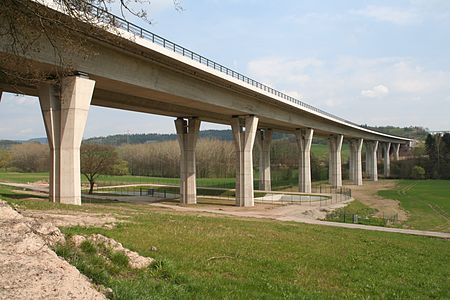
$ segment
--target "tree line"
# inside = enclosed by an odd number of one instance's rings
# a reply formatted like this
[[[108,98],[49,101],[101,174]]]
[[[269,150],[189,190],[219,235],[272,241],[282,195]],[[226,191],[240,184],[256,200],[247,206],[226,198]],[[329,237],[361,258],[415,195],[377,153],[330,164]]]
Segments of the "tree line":
[[[425,141],[417,146],[412,153],[412,156],[407,159],[392,163],[391,173],[393,177],[401,178],[424,179],[450,179],[450,136],[449,132],[444,134],[427,134]]]

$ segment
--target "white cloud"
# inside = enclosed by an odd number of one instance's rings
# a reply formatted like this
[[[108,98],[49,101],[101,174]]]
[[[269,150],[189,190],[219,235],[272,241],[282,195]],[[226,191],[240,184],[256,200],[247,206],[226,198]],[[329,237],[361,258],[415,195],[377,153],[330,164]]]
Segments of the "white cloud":
[[[284,91],[293,96],[299,96],[302,101],[359,124],[407,126],[416,125],[434,128],[443,117],[443,111],[450,111],[450,102],[442,102],[449,99],[450,91],[450,71],[444,69],[430,69],[407,57],[376,57],[372,58],[350,57],[343,57],[327,61],[319,59],[309,59],[298,61],[281,57],[273,57],[266,59],[258,59],[248,64],[249,72],[254,79],[261,81],[269,80],[274,88]],[[374,101],[363,101],[368,98]],[[386,110],[386,104],[390,109]]]
[[[408,25],[422,21],[420,15],[414,11],[409,9],[392,7],[386,6],[380,6],[370,5],[365,8],[360,10],[352,10],[351,13],[362,16],[372,18],[378,21],[391,23],[399,25]]]
[[[389,92],[389,90],[386,86],[382,85],[378,85],[368,90],[362,90],[361,93],[362,96],[370,98],[374,98],[386,96]]]
[[[292,84],[304,84],[310,80],[310,75],[307,74],[307,71],[322,67],[325,63],[317,58],[296,59],[292,59],[276,57],[270,57],[268,58],[263,58],[251,61],[247,64],[248,73],[259,81],[271,85],[282,80],[285,82]]]

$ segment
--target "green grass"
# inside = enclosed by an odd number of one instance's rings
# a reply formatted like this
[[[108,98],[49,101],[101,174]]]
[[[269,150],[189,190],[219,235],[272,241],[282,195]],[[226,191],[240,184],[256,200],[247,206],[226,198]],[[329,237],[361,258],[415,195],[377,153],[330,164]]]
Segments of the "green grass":
[[[450,181],[446,180],[401,180],[395,189],[379,191],[378,194],[385,198],[394,199],[399,201],[402,208],[408,212],[409,218],[404,224],[414,229],[450,232]]]
[[[76,227],[63,230],[69,234],[83,234],[100,233],[111,237],[143,255],[156,258],[163,266],[170,265],[168,269],[155,274],[158,267],[154,267],[151,272],[132,277],[111,275],[112,281],[105,284],[114,290],[114,299],[302,299],[320,298],[331,299],[401,298],[405,299],[418,298],[448,298],[450,282],[450,243],[445,240],[387,233],[342,229],[293,223],[212,217],[153,212],[134,217],[131,223],[123,224],[112,230]],[[155,253],[149,249],[155,245],[159,250]]]
[[[266,220],[228,218],[217,216],[213,217],[156,210],[147,205],[99,203],[85,205],[81,207],[58,205],[46,202],[17,199],[9,188],[0,186],[0,196],[25,208],[41,209],[56,208],[62,211],[73,208],[92,212],[105,211],[129,215],[126,223],[122,223],[113,229],[73,227],[62,229],[67,235],[100,233],[115,239],[126,247],[157,260],[155,265],[141,271],[130,270],[126,265],[126,259],[105,249],[88,244],[75,248],[70,243],[55,250],[91,279],[113,289],[112,299],[338,299],[366,299],[370,298],[399,299],[448,299],[450,282],[450,243],[446,240],[389,233],[337,228]],[[152,246],[157,247],[158,251],[151,251]]]
[[[373,217],[377,210],[370,207],[357,200],[355,200],[345,207],[337,209],[327,215],[326,220],[331,221],[345,223],[354,223],[368,225],[381,226],[385,226],[394,221],[381,218]],[[353,216],[358,215],[357,221],[356,223]]]

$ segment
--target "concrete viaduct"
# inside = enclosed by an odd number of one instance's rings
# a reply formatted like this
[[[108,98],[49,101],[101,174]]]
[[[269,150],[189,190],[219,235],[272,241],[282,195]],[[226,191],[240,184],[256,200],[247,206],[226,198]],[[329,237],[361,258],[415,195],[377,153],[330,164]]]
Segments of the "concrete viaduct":
[[[329,183],[335,187],[342,187],[341,152],[343,142],[348,141],[350,148],[350,180],[357,185],[362,185],[363,174],[361,154],[364,143],[366,154],[366,175],[373,181],[378,180],[377,161],[382,150],[384,159],[384,175],[389,176],[391,151],[398,160],[400,145],[410,145],[410,139],[384,134],[367,129],[318,109],[247,77],[93,6],[89,10],[99,21],[109,25],[102,29],[80,22],[80,27],[85,28],[84,34],[95,54],[85,55],[76,51],[63,51],[59,54],[71,62],[74,72],[55,83],[50,81],[37,84],[22,83],[20,92],[39,97],[44,122],[51,152],[50,189],[50,199],[55,202],[81,205],[80,160],[80,147],[90,105],[94,105],[174,117],[181,153],[180,167],[181,179],[180,191],[182,204],[196,203],[196,180],[195,149],[201,121],[213,122],[231,125],[236,153],[236,206],[254,206],[252,150],[256,141],[260,156],[260,190],[271,190],[270,163],[270,148],[273,131],[281,131],[295,134],[298,147],[299,175],[299,192],[311,193],[310,150],[313,136],[327,137],[329,142]],[[34,67],[42,71],[51,73],[58,67],[54,46],[41,36],[39,50],[27,55]],[[14,57],[8,46],[11,41],[3,37],[0,41],[0,60]],[[5,78],[0,79],[0,92],[17,92],[17,83],[13,85]],[[48,9],[54,9],[56,14],[61,14],[55,4],[50,3]],[[67,37],[77,39],[79,33],[68,32]]]

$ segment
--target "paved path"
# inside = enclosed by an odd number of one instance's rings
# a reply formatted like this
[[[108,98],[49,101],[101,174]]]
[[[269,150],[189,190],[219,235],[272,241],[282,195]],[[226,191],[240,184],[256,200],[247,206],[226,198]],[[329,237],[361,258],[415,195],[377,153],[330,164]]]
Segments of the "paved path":
[[[235,216],[238,217],[245,217],[262,218],[283,221],[290,221],[309,224],[327,226],[344,228],[386,232],[425,236],[442,238],[450,240],[450,233],[405,229],[375,226],[357,224],[333,222],[317,220],[315,220],[308,218],[296,216],[286,216],[274,214],[268,214],[262,212],[245,210],[239,211],[232,211],[186,207],[157,203],[149,205],[173,209],[178,211],[201,212]],[[295,204],[290,206],[296,206]]]

